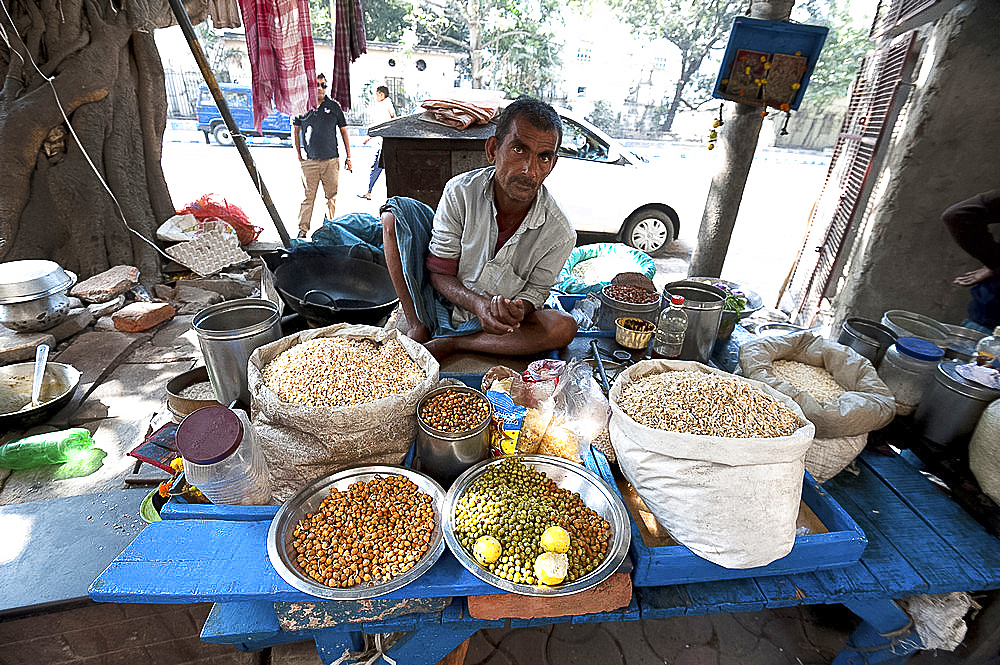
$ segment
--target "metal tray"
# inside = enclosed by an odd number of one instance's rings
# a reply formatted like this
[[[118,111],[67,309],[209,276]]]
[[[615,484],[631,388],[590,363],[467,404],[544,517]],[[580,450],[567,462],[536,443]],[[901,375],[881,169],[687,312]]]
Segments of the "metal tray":
[[[518,455],[522,462],[544,473],[560,487],[578,493],[586,505],[603,517],[611,526],[611,536],[608,551],[603,562],[588,574],[572,582],[554,586],[534,585],[515,583],[495,575],[480,566],[458,541],[454,534],[454,511],[458,501],[473,481],[492,467],[500,464],[504,458],[498,458],[482,462],[470,468],[455,481],[445,497],[444,506],[445,541],[453,554],[466,569],[482,580],[502,590],[527,596],[546,597],[571,595],[596,586],[616,571],[628,553],[631,533],[628,513],[621,499],[598,475],[579,464],[561,458],[542,455]]]
[[[397,590],[414,581],[434,565],[444,550],[442,511],[445,495],[443,488],[431,478],[415,470],[395,465],[366,465],[341,471],[312,482],[286,501],[278,510],[271,522],[267,537],[267,549],[270,562],[281,577],[298,590],[321,598],[335,600],[356,600],[372,598]],[[300,571],[292,543],[294,530],[299,521],[309,512],[316,510],[333,488],[343,491],[354,482],[370,480],[376,476],[404,476],[416,484],[421,491],[431,496],[434,509],[435,526],[428,549],[414,567],[397,577],[379,584],[359,585],[348,588],[334,588],[317,582]]]

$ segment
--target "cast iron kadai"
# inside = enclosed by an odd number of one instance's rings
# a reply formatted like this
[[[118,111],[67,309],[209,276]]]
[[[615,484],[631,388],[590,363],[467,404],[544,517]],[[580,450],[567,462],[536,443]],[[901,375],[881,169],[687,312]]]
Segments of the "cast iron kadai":
[[[321,326],[344,323],[376,325],[391,313],[398,301],[388,270],[377,263],[350,256],[340,247],[316,247],[307,252],[292,252],[281,255],[274,270],[274,284],[282,298],[290,308],[311,323]]]

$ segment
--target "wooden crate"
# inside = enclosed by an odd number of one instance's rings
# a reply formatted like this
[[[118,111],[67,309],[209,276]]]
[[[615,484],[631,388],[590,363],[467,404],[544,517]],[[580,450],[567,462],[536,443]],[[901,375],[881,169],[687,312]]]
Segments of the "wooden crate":
[[[807,473],[803,484],[802,502],[797,526],[807,526],[810,534],[797,536],[793,548],[789,554],[765,566],[743,569],[728,569],[701,558],[685,547],[675,542],[651,514],[621,474],[612,472],[611,467],[604,455],[596,450],[585,457],[585,464],[602,477],[623,500],[631,516],[631,537],[630,554],[634,568],[633,583],[635,587],[645,587],[807,572],[850,565],[858,561],[867,544],[866,535],[847,512]]]

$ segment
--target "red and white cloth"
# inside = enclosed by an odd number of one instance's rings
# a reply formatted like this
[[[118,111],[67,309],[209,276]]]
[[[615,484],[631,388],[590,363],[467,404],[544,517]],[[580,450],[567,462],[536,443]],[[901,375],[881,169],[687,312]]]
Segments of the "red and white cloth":
[[[337,0],[336,5],[336,14],[334,26],[335,37],[334,46],[334,67],[332,76],[330,96],[338,102],[344,110],[351,110],[351,99],[349,77],[349,65],[361,55],[367,52],[363,15],[360,0]]]
[[[260,132],[263,119],[275,108],[292,116],[300,115],[316,107],[315,92],[315,56],[309,12],[308,0],[239,0],[251,66],[253,106],[255,129]]]

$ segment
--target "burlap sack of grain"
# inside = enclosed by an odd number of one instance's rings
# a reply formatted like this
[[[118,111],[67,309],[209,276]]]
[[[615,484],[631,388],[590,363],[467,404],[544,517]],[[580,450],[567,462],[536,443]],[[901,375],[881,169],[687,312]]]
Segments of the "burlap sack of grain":
[[[439,364],[423,346],[393,330],[361,325],[339,324],[323,328],[308,330],[285,337],[255,350],[248,362],[248,379],[252,400],[253,425],[258,433],[270,472],[273,498],[283,502],[309,482],[353,465],[386,463],[400,464],[415,438],[417,429],[416,404],[438,381]],[[372,340],[379,343],[395,338],[427,377],[414,388],[401,394],[358,405],[338,407],[313,407],[282,402],[263,380],[263,372],[268,363],[290,347],[315,338],[336,336]]]
[[[806,457],[806,469],[820,482],[825,482],[851,463],[866,445],[868,432],[881,428],[895,417],[895,402],[891,391],[878,376],[874,367],[868,360],[849,347],[823,338],[810,332],[804,331],[787,335],[762,337],[741,346],[739,353],[740,373],[749,378],[764,382],[792,398],[816,428],[816,438]],[[836,400],[820,402],[812,394],[775,375],[773,363],[778,360],[789,360],[824,368],[845,391]]]
[[[610,436],[622,471],[658,521],[674,539],[704,559],[727,568],[741,569],[765,565],[788,554],[794,543],[804,472],[804,455],[813,438],[814,428],[794,401],[769,386],[689,361],[650,360],[638,363],[617,376],[609,395],[611,404]],[[722,375],[755,386],[791,410],[802,425],[789,436],[766,438],[738,438],[707,436],[654,429],[636,422],[618,406],[626,385],[645,376],[670,370],[694,370]]]
[[[969,445],[969,466],[984,493],[1000,505],[1000,400],[996,400],[987,407],[981,416],[971,437]]]

